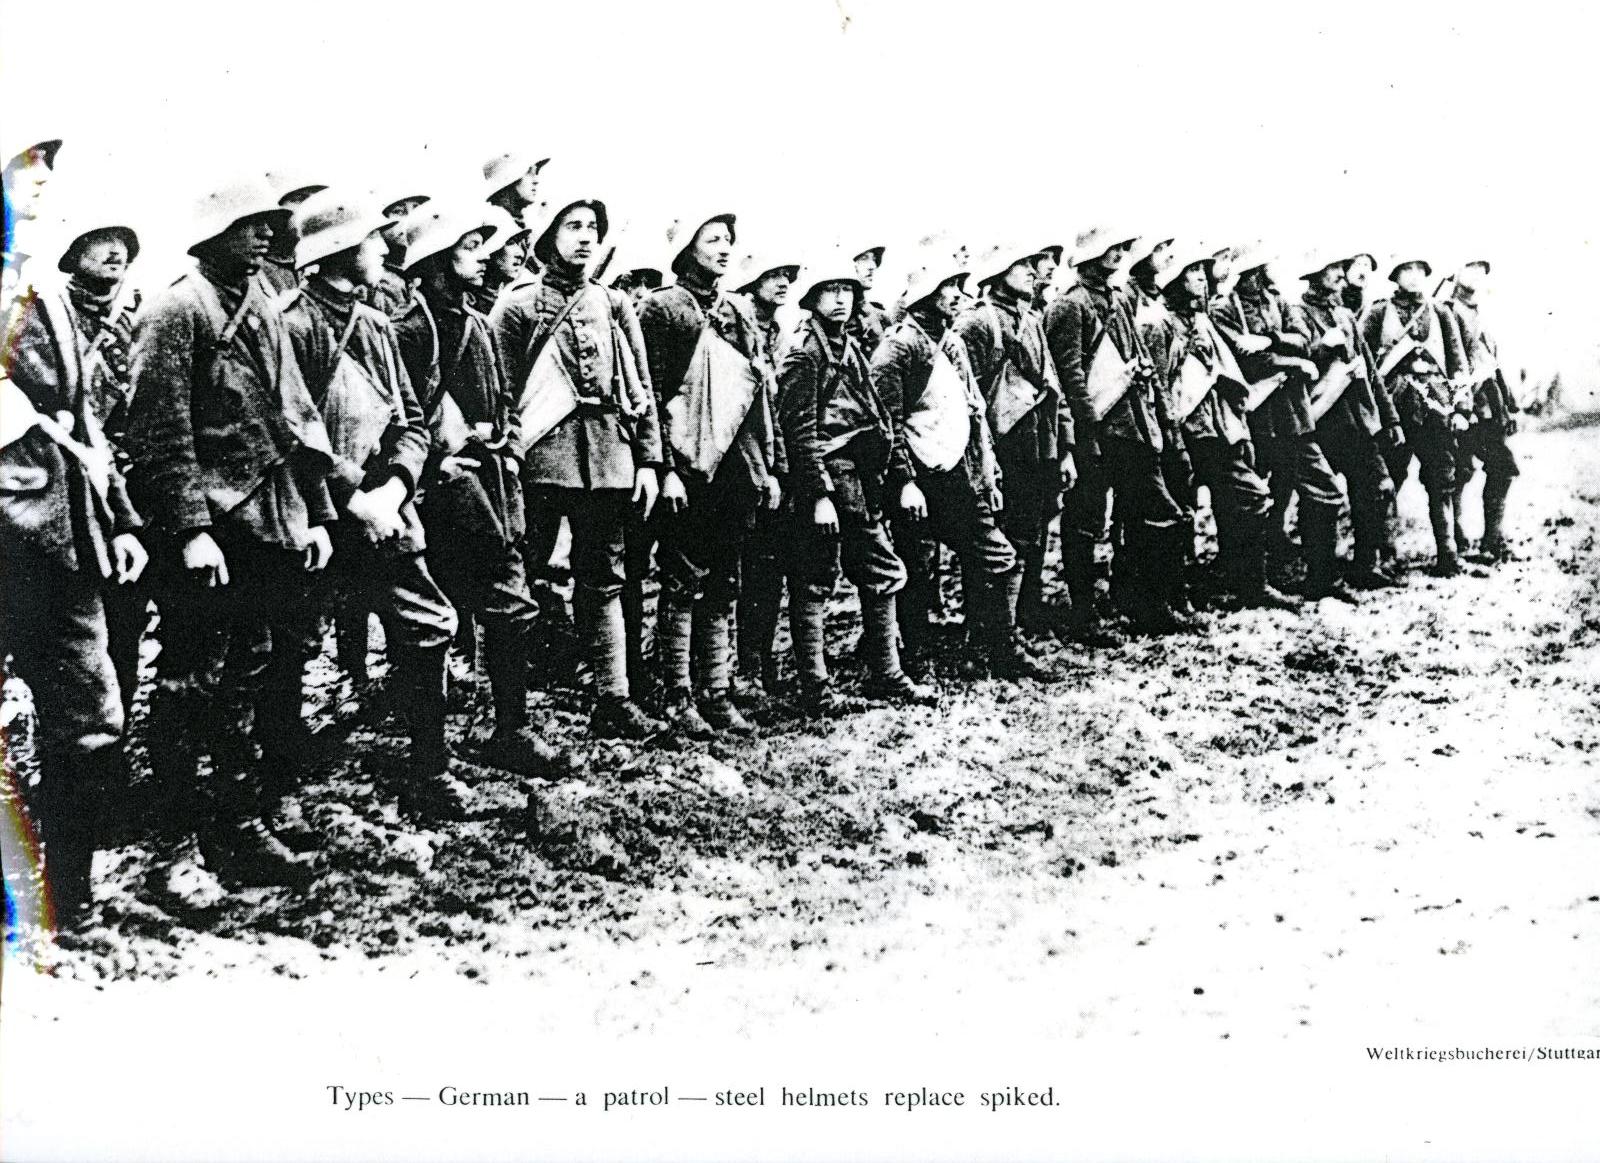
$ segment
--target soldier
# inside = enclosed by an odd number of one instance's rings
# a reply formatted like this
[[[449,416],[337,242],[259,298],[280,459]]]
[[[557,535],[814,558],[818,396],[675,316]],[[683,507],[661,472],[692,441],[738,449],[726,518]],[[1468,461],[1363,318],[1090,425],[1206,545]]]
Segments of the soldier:
[[[1344,305],[1359,321],[1364,310],[1371,276],[1376,272],[1377,260],[1370,254],[1358,253],[1347,260],[1344,267],[1345,284],[1341,293],[1341,299]]]
[[[1080,477],[1064,502],[1062,522],[1062,564],[1073,603],[1065,630],[1071,639],[1087,646],[1112,646],[1119,640],[1104,626],[1096,607],[1095,546],[1104,533],[1112,496],[1122,540],[1114,544],[1113,573],[1136,628],[1145,633],[1167,633],[1180,628],[1158,579],[1182,570],[1190,528],[1188,516],[1169,492],[1161,456],[1176,439],[1153,363],[1135,324],[1135,299],[1112,288],[1111,280],[1137,241],[1096,230],[1080,239],[1071,261],[1078,281],[1051,303],[1045,314],[1046,335],[1074,421]]]
[[[0,276],[0,317],[8,311],[14,298],[25,284],[23,270],[29,256],[19,248],[26,243],[21,234],[21,224],[37,220],[45,186],[50,179],[62,143],[61,139],[46,139],[15,148],[8,145],[5,162],[0,170],[0,191],[3,195],[4,230],[3,272]],[[8,144],[13,141],[8,133]]]
[[[299,366],[329,426],[336,470],[329,487],[342,517],[335,529],[334,571],[343,589],[357,591],[360,610],[376,609],[384,625],[398,699],[412,734],[408,777],[401,785],[401,805],[423,818],[465,818],[467,792],[450,774],[445,734],[446,652],[458,624],[454,609],[430,573],[424,558],[425,537],[415,502],[430,449],[430,433],[403,362],[394,328],[388,317],[359,301],[360,292],[379,280],[387,250],[384,215],[333,189],[307,199],[295,213],[296,263],[303,273],[312,268],[286,308],[285,317]]]
[[[126,446],[127,411],[131,392],[131,348],[134,319],[140,307],[139,293],[125,291],[124,279],[140,248],[137,234],[128,226],[108,225],[81,229],[58,259],[58,270],[68,278],[63,293],[29,296],[14,354],[13,378],[31,395],[38,395],[29,386],[42,379],[58,385],[80,379],[89,404],[124,481],[132,469]],[[125,721],[129,718],[137,689],[140,642],[149,621],[150,587],[135,584],[137,574],[103,590],[109,652],[121,692]]]
[[[883,518],[885,478],[892,471],[904,479],[906,450],[893,419],[873,388],[866,358],[848,326],[863,301],[864,290],[853,268],[834,258],[808,271],[800,306],[811,315],[780,361],[779,409],[790,469],[793,522],[789,559],[790,617],[801,707],[824,717],[846,713],[852,707],[832,686],[825,659],[825,615],[841,566],[858,591],[862,614],[862,649],[868,670],[866,693],[889,700],[932,704],[938,693],[909,679],[900,665],[894,596],[905,586],[906,569],[895,553]]]
[[[1298,494],[1302,512],[1316,505],[1337,512],[1344,500],[1337,479],[1315,436],[1315,422],[1311,413],[1311,388],[1320,376],[1316,364],[1311,361],[1309,338],[1298,330],[1300,323],[1274,282],[1264,255],[1240,258],[1237,285],[1213,306],[1213,320],[1234,349],[1241,370],[1253,386],[1276,383],[1270,394],[1255,402],[1248,419],[1259,467],[1268,478],[1273,505],[1269,535],[1281,546],[1287,544],[1286,520],[1290,501]],[[1371,589],[1393,585],[1391,578],[1374,570],[1359,570],[1350,578]],[[1313,520],[1306,527],[1325,537],[1334,530],[1330,523]],[[1327,553],[1328,546],[1306,547],[1306,559]]]
[[[1311,411],[1316,442],[1333,472],[1344,478],[1355,542],[1355,563],[1351,574],[1363,587],[1380,588],[1396,580],[1383,567],[1387,529],[1387,514],[1393,502],[1393,486],[1382,455],[1380,440],[1403,444],[1397,418],[1354,317],[1343,301],[1345,259],[1321,258],[1318,266],[1300,277],[1309,285],[1292,313],[1294,328],[1308,339],[1308,358],[1316,365],[1318,378],[1312,390]],[[1355,605],[1359,600],[1345,582],[1335,550],[1338,509],[1335,505],[1302,504],[1299,519],[1307,571],[1305,595],[1314,599],[1330,597]]]
[[[929,616],[935,605],[937,542],[947,544],[963,562],[963,574],[977,589],[966,604],[971,620],[968,637],[977,665],[997,677],[1055,681],[1059,676],[1030,659],[1015,640],[1015,618],[1022,573],[1014,549],[995,523],[1002,496],[984,399],[968,364],[965,348],[949,329],[964,303],[967,272],[957,268],[953,259],[929,256],[934,264],[914,270],[904,297],[906,312],[890,330],[871,361],[872,385],[904,436],[909,456],[889,472],[888,493],[901,501],[893,523],[895,546],[910,575],[900,603],[900,621],[907,659],[926,654]]]
[[[686,487],[686,505],[665,508],[659,517],[661,587],[656,620],[656,653],[663,717],[677,732],[702,739],[722,730],[746,735],[754,729],[732,702],[730,691],[733,664],[732,623],[739,590],[739,559],[759,513],[776,513],[782,498],[783,444],[776,418],[776,382],[765,335],[747,298],[717,288],[730,263],[736,236],[736,216],[722,213],[689,225],[671,265],[677,281],[649,295],[639,313],[659,415],[663,418],[667,482],[676,477]]]
[[[492,203],[489,208],[489,222],[496,229],[486,245],[487,260],[483,285],[473,289],[470,297],[474,307],[486,316],[491,313],[500,296],[521,288],[531,282],[532,275],[525,269],[530,232],[508,213]]]
[[[658,268],[644,267],[636,267],[616,273],[610,284],[612,288],[627,294],[637,310],[649,293],[661,287],[664,283],[664,275]]]
[[[1052,632],[1057,624],[1043,597],[1043,571],[1049,524],[1059,510],[1062,491],[1076,481],[1072,413],[1062,408],[1057,370],[1047,348],[1042,319],[1032,308],[1038,253],[997,247],[990,250],[981,269],[983,298],[956,320],[954,330],[966,347],[972,368],[984,393],[1004,492],[1004,506],[997,521],[1024,565],[1017,616],[1018,626],[1035,635]]]
[[[64,293],[27,291],[17,303],[17,318],[8,335],[0,387],[0,550],[6,565],[0,572],[0,659],[7,655],[30,688],[38,711],[40,780],[25,796],[45,853],[45,874],[58,928],[71,929],[91,904],[91,867],[103,802],[115,791],[127,702],[122,684],[136,681],[137,647],[125,680],[110,657],[105,598],[138,580],[148,558],[136,532],[142,527],[124,488],[123,468],[105,430],[107,419],[119,420],[128,378],[126,318],[111,302],[139,245],[136,233],[123,225],[95,226],[74,239],[58,265],[72,277]]]
[[[868,298],[883,260],[886,248],[880,245],[867,248],[854,256],[853,263],[857,278],[863,288],[863,301],[850,323],[851,334],[860,346],[864,355],[869,358],[881,341],[891,321],[888,311],[881,303]]]
[[[291,292],[298,286],[299,276],[295,260],[295,240],[292,223],[288,228],[274,235],[271,249],[262,267],[262,276],[279,296]],[[328,187],[322,183],[299,184],[297,180],[270,173],[266,176],[269,184],[282,191],[278,205],[292,214],[306,199]]]
[[[1516,559],[1504,535],[1503,522],[1507,496],[1513,479],[1521,472],[1506,439],[1517,431],[1519,406],[1506,381],[1495,343],[1482,325],[1477,298],[1492,269],[1487,259],[1467,263],[1455,277],[1453,293],[1448,305],[1460,328],[1473,388],[1473,409],[1469,427],[1458,436],[1460,455],[1454,516],[1458,541],[1461,537],[1461,497],[1472,475],[1474,460],[1482,464],[1485,475],[1482,503],[1484,532],[1480,545],[1480,558],[1489,563]]]
[[[1054,278],[1063,260],[1066,248],[1061,244],[1052,243],[1041,249],[1035,265],[1037,278],[1033,302],[1034,309],[1042,314],[1055,295]]]
[[[383,212],[388,224],[384,231],[387,247],[384,270],[377,284],[368,290],[368,304],[394,320],[410,308],[416,290],[403,274],[405,248],[400,224],[407,215],[430,200],[428,195],[416,194],[394,200],[384,207]]]
[[[537,203],[542,169],[548,164],[549,158],[511,153],[505,153],[489,159],[482,167],[484,196],[489,203],[502,209],[523,226],[531,228],[533,224],[528,221],[528,215]]]
[[[779,662],[775,642],[784,599],[784,543],[790,528],[790,517],[780,509],[757,509],[753,527],[747,534],[740,563],[740,592],[736,620],[738,670],[734,685],[735,702],[756,708],[777,692]],[[775,364],[787,343],[779,314],[801,272],[799,262],[778,262],[771,256],[765,259],[747,258],[737,277],[744,280],[737,290],[748,298],[762,332],[765,348]],[[787,494],[787,456],[782,454],[774,469],[781,494]],[[784,452],[780,439],[777,451]]]
[[[201,725],[214,767],[197,830],[204,863],[226,879],[258,884],[305,883],[315,869],[309,854],[291,852],[265,823],[295,772],[315,753],[314,740],[301,715],[303,673],[314,619],[313,584],[333,553],[329,528],[338,516],[327,487],[332,453],[326,431],[295,362],[283,319],[259,274],[275,232],[286,228],[287,215],[265,183],[248,182],[216,192],[203,202],[191,252],[199,266],[153,299],[135,327],[128,436],[137,502],[161,535],[183,581],[161,608],[184,615],[165,618],[150,716],[152,737],[164,738],[170,779],[196,754],[185,737]],[[196,709],[189,698],[195,678],[221,671],[210,698]]]
[[[588,273],[609,230],[605,204],[595,198],[561,201],[532,247],[540,272],[532,283],[499,302],[493,322],[523,414],[517,442],[526,458],[525,477],[533,503],[564,514],[571,525],[575,623],[588,654],[596,695],[590,733],[605,738],[650,739],[664,728],[630,698],[628,659],[630,645],[623,607],[625,533],[634,506],[647,520],[657,500],[662,441],[639,325],[629,297],[593,282]]]
[[[527,704],[530,629],[536,613],[518,546],[524,530],[522,492],[518,478],[518,419],[490,323],[470,305],[469,295],[483,280],[486,241],[493,228],[484,204],[453,208],[432,201],[405,219],[405,275],[420,281],[412,307],[394,323],[407,373],[431,428],[433,448],[420,509],[426,535],[428,567],[460,616],[472,615],[484,629],[484,661],[494,706],[495,728],[483,754],[488,763],[524,775],[557,779],[571,772],[570,759],[530,726]]]
[[[1218,559],[1225,585],[1248,606],[1294,611],[1300,603],[1271,586],[1266,577],[1266,526],[1271,506],[1267,485],[1256,471],[1244,405],[1246,389],[1243,375],[1207,310],[1213,256],[1197,251],[1175,258],[1161,274],[1169,314],[1165,325],[1151,332],[1150,353],[1172,387],[1169,398],[1198,481],[1208,486],[1218,530]]]
[[[1435,575],[1445,577],[1458,575],[1460,543],[1455,521],[1458,436],[1469,428],[1474,405],[1468,364],[1455,314],[1426,296],[1426,283],[1432,267],[1422,259],[1404,259],[1392,265],[1389,278],[1396,288],[1390,299],[1373,302],[1362,322],[1363,337],[1377,364],[1377,375],[1400,417],[1406,446],[1417,456],[1429,501],[1429,514],[1436,545]],[[1398,489],[1403,476],[1393,482]]]

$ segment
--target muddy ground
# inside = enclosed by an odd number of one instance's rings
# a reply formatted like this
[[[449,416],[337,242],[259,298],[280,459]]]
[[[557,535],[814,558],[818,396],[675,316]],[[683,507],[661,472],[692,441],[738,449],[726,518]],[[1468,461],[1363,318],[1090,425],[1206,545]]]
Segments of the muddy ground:
[[[388,772],[403,746],[393,724],[355,728],[347,759],[318,773],[296,798],[289,818],[326,851],[329,868],[308,892],[218,893],[160,826],[165,805],[135,791],[118,824],[118,847],[98,855],[95,924],[57,946],[25,924],[10,934],[11,960],[94,985],[131,977],[452,975],[484,983],[536,979],[570,992],[573,1016],[605,1026],[757,1030],[783,1015],[887,1012],[933,984],[967,998],[957,1022],[977,1027],[1031,996],[1047,997],[1048,1029],[1064,1033],[1286,1034],[1384,1013],[1414,1029],[1442,1028],[1489,989],[1504,1021],[1564,1035],[1600,1035],[1600,790],[1593,773],[1600,677],[1600,429],[1576,425],[1518,437],[1525,472],[1510,505],[1519,561],[1444,582],[1413,569],[1408,589],[1372,597],[1358,610],[1327,601],[1304,612],[1207,613],[1208,635],[1133,643],[1092,657],[1056,648],[1071,678],[1053,688],[940,675],[946,698],[938,709],[880,709],[819,726],[780,716],[756,740],[666,749],[584,743],[581,693],[538,694],[535,706],[587,760],[584,779],[528,786],[468,764],[486,818],[448,827],[417,828],[398,813]],[[1404,559],[1419,568],[1429,555],[1422,492],[1414,477],[1402,495]],[[472,687],[459,698],[451,726],[465,750],[485,730],[486,692]],[[344,692],[337,670],[319,662],[307,712],[327,723]],[[854,635],[840,602],[839,645]],[[183,869],[171,892],[162,868]]]

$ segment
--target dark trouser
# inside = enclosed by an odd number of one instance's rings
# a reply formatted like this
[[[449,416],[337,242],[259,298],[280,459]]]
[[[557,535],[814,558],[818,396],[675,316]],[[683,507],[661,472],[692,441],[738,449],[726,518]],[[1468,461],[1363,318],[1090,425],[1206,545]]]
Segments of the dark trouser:
[[[516,545],[479,533],[462,533],[437,520],[427,527],[427,567],[460,617],[473,617],[484,626],[485,665],[495,708],[497,735],[519,731],[527,722],[526,696],[528,681],[529,630],[537,610],[528,591],[524,562]],[[411,632],[432,632],[421,624],[414,624]]]
[[[1264,533],[1271,508],[1271,498],[1266,483],[1254,467],[1253,449],[1249,441],[1227,442],[1214,437],[1188,440],[1188,446],[1198,480],[1208,488],[1218,529],[1219,550],[1218,561],[1224,575],[1242,592],[1248,592],[1260,574],[1265,551]]]
[[[630,638],[623,612],[624,562],[632,505],[628,489],[551,489],[561,510],[569,520],[572,536],[571,562],[574,579],[574,613],[577,630],[587,652],[598,697],[626,697],[629,691],[628,661],[635,644]]]
[[[738,654],[742,670],[754,675],[762,675],[764,664],[773,657],[784,592],[784,568],[785,548],[793,518],[786,510],[756,510],[750,531],[743,542],[740,566],[740,592],[737,609]]]
[[[928,505],[928,519],[916,523],[902,516],[895,519],[892,530],[894,550],[906,567],[907,581],[898,601],[899,625],[908,645],[915,646],[926,636],[930,617],[938,608],[938,580],[939,544],[948,545],[962,564],[964,582],[987,587],[1004,584],[1003,579],[1018,569],[1018,558],[1011,544],[999,528],[988,497],[972,481],[964,464],[943,472],[922,469],[916,482]]]
[[[628,685],[635,698],[642,697],[648,685],[646,624],[647,596],[650,581],[656,570],[656,552],[661,509],[659,500],[648,521],[631,505],[626,515],[623,537],[624,559],[624,584],[621,599],[623,612],[625,644],[625,667]]]
[[[430,571],[424,553],[371,544],[364,536],[354,533],[340,537],[332,562],[342,600],[341,610],[360,609],[364,627],[367,610],[378,613],[390,649],[433,649],[449,645],[459,625],[455,609]]]
[[[152,742],[152,763],[172,791],[183,795],[181,781],[194,775],[192,765],[203,753],[212,756],[214,777],[205,790],[213,819],[224,825],[260,814],[265,805],[260,797],[264,776],[283,773],[292,764],[308,731],[302,715],[304,666],[315,650],[316,591],[320,578],[305,569],[302,551],[264,543],[241,531],[214,528],[211,532],[224,554],[230,579],[226,586],[204,587],[175,562],[167,564],[168,587],[160,598],[162,650],[157,659],[157,690],[153,693],[147,732]]]
[[[812,502],[802,498],[794,508],[789,551],[790,613],[797,668],[803,683],[827,681],[823,636],[823,612],[841,571],[857,587],[862,605],[865,633],[876,633],[873,646],[893,650],[893,596],[906,586],[906,568],[896,553],[882,514],[882,483],[863,479],[852,463],[834,460],[826,464],[835,488],[831,498],[838,517],[839,534],[828,534],[812,521]],[[894,670],[898,670],[898,658],[890,658]]]
[[[1141,564],[1171,553],[1176,530],[1187,531],[1188,519],[1182,506],[1173,496],[1158,452],[1145,443],[1103,434],[1098,440],[1098,455],[1084,458],[1077,483],[1065,498],[1062,520],[1063,564],[1075,609],[1089,613],[1095,595],[1094,547],[1105,531],[1108,514],[1113,513],[1127,557],[1118,554],[1113,563],[1118,590],[1131,598],[1134,586],[1152,581],[1147,578],[1140,581]],[[1182,560],[1171,562],[1172,570],[1181,574]]]
[[[110,659],[117,678],[125,719],[129,718],[138,687],[141,642],[150,622],[151,587],[141,582],[122,586],[112,581],[106,583],[103,593]]]
[[[1495,549],[1504,546],[1503,522],[1506,499],[1514,477],[1520,475],[1520,470],[1502,426],[1496,421],[1476,421],[1467,432],[1458,436],[1458,470],[1456,516],[1459,527],[1461,495],[1473,474],[1475,462],[1482,464],[1485,474],[1483,494],[1484,549]]]
[[[1441,563],[1453,560],[1460,546],[1456,514],[1458,504],[1458,435],[1451,430],[1448,418],[1432,413],[1417,415],[1416,409],[1407,409],[1403,415],[1407,444],[1418,461],[1420,478],[1428,494],[1429,514],[1436,545],[1436,553]]]
[[[754,491],[691,479],[688,483],[688,506],[676,513],[662,513],[657,524],[661,584],[657,621],[657,653],[664,688],[680,692],[696,684],[714,696],[727,692],[732,676],[732,622],[740,587],[739,562],[741,549],[754,523],[759,498]],[[691,659],[698,674],[691,675]]]
[[[1388,517],[1394,494],[1394,484],[1376,438],[1352,427],[1341,426],[1317,430],[1315,439],[1332,471],[1344,478],[1349,500],[1357,563],[1364,567],[1375,565],[1383,559],[1390,536]]]

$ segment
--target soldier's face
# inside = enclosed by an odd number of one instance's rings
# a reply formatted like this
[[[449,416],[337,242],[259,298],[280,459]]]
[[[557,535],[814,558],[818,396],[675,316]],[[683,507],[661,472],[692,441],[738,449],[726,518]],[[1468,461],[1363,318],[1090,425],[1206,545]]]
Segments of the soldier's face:
[[[596,214],[591,207],[579,206],[567,211],[557,229],[554,242],[557,254],[567,264],[580,266],[585,265],[593,259],[601,242]]]
[[[36,218],[43,191],[52,173],[42,151],[31,149],[16,157],[4,170],[3,179],[5,197],[15,218],[29,220]]]
[[[1423,291],[1427,277],[1419,264],[1408,264],[1397,273],[1397,284],[1400,289],[1409,294],[1417,294]]]
[[[854,310],[855,293],[852,284],[841,282],[825,284],[816,294],[814,310],[816,314],[832,322],[841,323],[848,321]]]
[[[482,250],[486,235],[481,231],[474,231],[462,237],[450,252],[450,271],[458,280],[468,286],[482,286],[486,265],[486,257]]]
[[[1183,291],[1192,296],[1205,296],[1209,290],[1209,280],[1206,265],[1202,263],[1197,263],[1188,267],[1183,274],[1181,280]]]
[[[114,236],[102,235],[89,239],[79,250],[73,273],[94,280],[115,283],[120,282],[124,276],[129,262],[128,250],[123,239]]]
[[[733,235],[725,221],[715,221],[703,225],[697,233],[692,250],[692,255],[696,263],[716,276],[726,273],[731,258],[733,246]]]
[[[1219,285],[1228,279],[1232,269],[1233,257],[1232,252],[1224,251],[1214,256],[1211,262],[1211,277]]]
[[[1020,296],[1031,296],[1038,283],[1037,272],[1031,262],[1024,261],[1015,264],[1007,270],[1002,279],[1003,284]]]
[[[1346,281],[1351,285],[1358,287],[1363,287],[1375,269],[1372,261],[1365,256],[1358,256],[1349,262],[1345,268]]]
[[[1048,284],[1059,265],[1053,254],[1047,252],[1039,256],[1035,263],[1035,267],[1038,285],[1042,286]]]
[[[1119,269],[1125,261],[1132,248],[1131,244],[1119,244],[1106,251],[1100,258],[1100,264],[1107,273],[1112,273]]]
[[[387,242],[381,230],[375,230],[367,236],[355,250],[354,261],[355,272],[361,285],[370,287],[377,285],[381,282],[388,250]]]
[[[1322,271],[1318,279],[1318,286],[1323,292],[1336,293],[1342,291],[1347,282],[1345,270],[1338,265],[1328,267]]]
[[[527,252],[526,237],[518,237],[497,251],[491,259],[490,264],[498,278],[505,281],[514,277],[524,268]]]
[[[419,196],[399,200],[392,204],[385,210],[385,214],[392,222],[404,217],[429,200],[425,197]]]
[[[948,322],[954,320],[961,308],[964,296],[958,281],[949,281],[940,287],[935,298],[935,307],[939,314]]]
[[[243,269],[253,273],[259,270],[270,250],[276,224],[271,216],[258,215],[234,223],[212,242],[210,249],[217,260],[225,266]]]
[[[533,167],[514,184],[514,191],[517,198],[523,205],[532,205],[537,199],[537,195],[540,183],[540,171],[538,167]]]
[[[792,276],[786,269],[768,273],[755,288],[754,298],[774,308],[783,305],[787,300],[792,282]]]
[[[870,289],[879,268],[879,264],[874,252],[866,252],[855,257],[854,266],[857,276],[863,287]]]

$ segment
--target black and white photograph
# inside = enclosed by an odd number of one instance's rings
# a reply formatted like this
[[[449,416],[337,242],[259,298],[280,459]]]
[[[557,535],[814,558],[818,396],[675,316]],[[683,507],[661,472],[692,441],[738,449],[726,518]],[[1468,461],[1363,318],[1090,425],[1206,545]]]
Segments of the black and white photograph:
[[[288,0],[1,3],[0,140],[5,225],[0,378],[0,831],[6,911],[0,974],[0,1157],[9,1160],[1572,1160],[1600,1158],[1600,541],[1600,263],[1595,255],[1600,19],[1582,6],[849,0]]]

